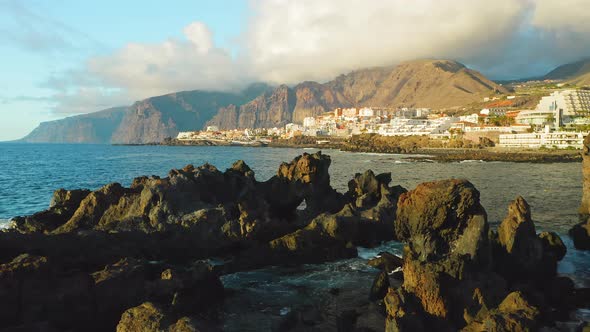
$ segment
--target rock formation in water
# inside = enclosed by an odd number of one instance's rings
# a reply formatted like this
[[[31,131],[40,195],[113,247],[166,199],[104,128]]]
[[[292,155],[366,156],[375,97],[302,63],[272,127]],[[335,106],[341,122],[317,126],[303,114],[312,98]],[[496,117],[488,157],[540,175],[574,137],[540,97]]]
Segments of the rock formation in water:
[[[390,186],[391,174],[375,174],[371,171],[356,175],[349,181],[347,193],[339,193],[331,187],[329,173],[330,157],[319,153],[305,154],[280,165],[276,175],[264,182],[257,181],[252,170],[241,160],[223,172],[208,164],[171,170],[167,177],[147,176],[136,178],[128,189],[114,182],[96,190],[57,190],[48,210],[24,217],[15,218],[11,229],[0,232],[0,327],[22,330],[173,331],[216,330],[220,325],[218,314],[226,294],[219,276],[273,265],[296,266],[357,256],[357,245],[370,246],[395,239],[406,242],[403,259],[385,252],[367,263],[379,270],[367,296],[351,298],[344,293],[325,303],[328,314],[314,308],[287,314],[280,326],[281,330],[307,329],[312,325],[319,330],[386,329],[390,331],[452,331],[460,329],[472,331],[534,330],[565,318],[572,309],[589,306],[590,290],[575,288],[571,279],[556,275],[557,262],[565,256],[565,247],[557,234],[545,232],[537,235],[528,204],[520,196],[510,205],[508,214],[496,232],[490,231],[485,210],[479,202],[479,192],[467,180],[450,180],[425,183],[410,192],[399,186]],[[352,307],[342,305],[346,301],[353,303]],[[336,287],[329,294],[338,294]]]
[[[59,329],[109,330],[117,326],[122,331],[135,329],[170,330],[182,324],[193,326],[207,326],[208,316],[223,299],[223,286],[218,278],[222,274],[271,265],[291,265],[356,256],[356,244],[371,245],[393,238],[392,225],[397,199],[404,190],[400,186],[390,187],[391,175],[358,174],[351,182],[349,192],[341,195],[331,187],[329,174],[330,158],[320,153],[302,155],[280,166],[276,175],[264,183],[256,181],[253,171],[241,160],[223,173],[211,165],[171,170],[168,177],[162,178],[155,176],[135,178],[128,189],[114,182],[96,190],[57,190],[48,210],[30,216],[14,218],[12,229],[0,234],[0,293],[3,297],[1,326],[48,326]],[[224,257],[225,264],[213,267],[206,259],[213,256]],[[68,320],[66,314],[77,316]]]
[[[575,248],[583,250],[590,250],[590,134],[584,138],[584,145],[582,155],[583,159],[582,163],[583,185],[583,193],[581,205],[579,209],[580,223],[574,226],[569,232],[569,233],[573,240]]]
[[[506,331],[510,330],[531,331],[552,325],[554,321],[564,319],[572,308],[588,305],[588,289],[574,289],[572,279],[556,276],[557,263],[565,254],[565,247],[557,234],[551,233],[536,234],[529,207],[525,200],[519,196],[509,207],[508,214],[496,232],[490,231],[485,210],[479,203],[479,192],[466,180],[447,180],[421,184],[414,190],[402,195],[399,200],[395,228],[398,239],[405,241],[403,269],[403,285],[398,288],[390,288],[384,300],[388,313],[386,331]]]

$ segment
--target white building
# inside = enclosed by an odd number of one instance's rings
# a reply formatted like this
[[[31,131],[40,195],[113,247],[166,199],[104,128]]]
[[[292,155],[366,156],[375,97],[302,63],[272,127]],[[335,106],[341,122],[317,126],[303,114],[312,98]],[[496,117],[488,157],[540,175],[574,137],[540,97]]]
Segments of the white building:
[[[308,128],[316,126],[316,119],[313,117],[305,117],[303,120],[303,127]]]
[[[207,126],[206,129],[207,132],[214,132],[219,131],[219,127],[217,126]]]
[[[563,116],[571,117],[580,116],[590,116],[590,90],[562,90],[553,92],[551,95],[542,97],[536,109],[540,111],[560,111]]]
[[[342,116],[351,118],[354,117],[358,116],[358,109],[356,108],[345,108],[347,109],[342,109]]]
[[[549,132],[545,132],[514,134],[505,134],[499,136],[499,146],[503,147],[524,148],[538,148],[542,147],[553,148],[560,148],[560,149],[573,147],[574,148],[581,149],[583,146],[584,137],[589,133],[573,132]]]
[[[364,117],[373,117],[375,114],[374,110],[370,108],[364,107],[365,108],[361,108],[358,113],[359,113],[359,116]]]
[[[389,124],[381,125],[378,131],[379,134],[385,136],[399,136],[420,135],[441,134],[446,132],[450,128],[453,123],[458,121],[458,118],[446,117],[440,117],[440,118],[429,120],[417,119],[395,118],[391,120]]]
[[[540,126],[550,125],[555,126],[558,119],[555,110],[541,110],[523,110],[519,112],[515,119],[516,123],[520,124],[524,124]]]
[[[459,121],[463,121],[477,124],[478,123],[479,115],[476,113],[473,114],[465,116],[461,116],[459,117]]]
[[[194,140],[198,138],[199,134],[199,132],[194,131],[191,131],[187,132],[179,132],[177,136],[177,139],[180,140]]]
[[[304,128],[300,125],[294,123],[290,123],[285,125],[285,130],[287,133],[297,131],[302,131],[303,129]]]

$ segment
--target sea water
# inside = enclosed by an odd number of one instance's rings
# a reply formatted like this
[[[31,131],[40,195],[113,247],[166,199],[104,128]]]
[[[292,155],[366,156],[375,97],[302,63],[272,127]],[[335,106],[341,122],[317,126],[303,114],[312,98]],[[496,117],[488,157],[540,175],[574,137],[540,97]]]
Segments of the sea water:
[[[287,162],[303,152],[312,153],[315,149],[225,147],[71,145],[0,143],[0,224],[5,224],[14,216],[31,214],[47,208],[54,190],[60,188],[70,189],[83,188],[96,189],[110,182],[118,182],[128,187],[134,177],[145,175],[165,176],[171,168],[182,168],[187,164],[200,165],[208,162],[223,171],[241,158],[253,169],[259,181],[267,180],[275,174],[281,162]],[[507,213],[508,204],[520,194],[530,204],[537,231],[554,231],[560,234],[568,248],[568,253],[559,266],[559,271],[573,279],[578,286],[590,287],[590,252],[575,251],[566,231],[578,221],[577,210],[581,200],[582,188],[581,163],[554,163],[544,164],[497,162],[463,162],[443,163],[406,160],[404,155],[351,153],[334,150],[324,150],[332,159],[330,170],[332,186],[342,192],[346,191],[348,181],[357,173],[372,169],[375,173],[392,172],[392,185],[398,184],[410,190],[422,182],[452,178],[465,178],[472,182],[480,192],[482,204],[487,212],[490,223],[495,228]],[[296,306],[316,301],[331,288],[367,293],[377,271],[366,265],[366,259],[382,250],[401,252],[400,243],[390,242],[379,248],[361,249],[358,258],[317,265],[307,265],[299,269],[270,268],[224,276],[222,280],[226,288],[233,290],[232,297],[225,305],[226,329],[256,330],[279,319]]]

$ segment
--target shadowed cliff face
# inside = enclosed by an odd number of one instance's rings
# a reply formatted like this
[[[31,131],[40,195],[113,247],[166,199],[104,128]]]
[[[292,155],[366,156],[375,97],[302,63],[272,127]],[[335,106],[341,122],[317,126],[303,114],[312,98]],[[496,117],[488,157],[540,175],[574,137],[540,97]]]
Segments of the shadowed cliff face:
[[[206,122],[214,116],[221,108],[244,103],[260,92],[256,91],[246,91],[241,94],[195,91],[183,92],[151,98],[135,103],[126,114],[117,130],[112,137],[112,142],[119,143],[142,143],[159,142],[168,137],[175,137],[181,131],[197,130],[203,128]]]
[[[280,127],[290,122],[301,123],[305,117],[316,116],[339,107],[427,107],[435,109],[467,105],[495,93],[507,93],[506,89],[494,83],[479,73],[469,69],[457,62],[445,60],[420,60],[400,64],[396,67],[365,69],[342,75],[332,81],[322,84],[314,82],[304,82],[292,87],[282,85],[273,89],[264,84],[255,84],[240,93],[189,91],[149,98],[138,102],[128,108],[118,108],[110,113],[106,111],[45,123],[24,139],[28,142],[136,143],[160,142],[167,137],[174,137],[181,131],[199,130],[208,125],[215,125],[222,129],[265,128]],[[107,113],[112,115],[104,120]]]
[[[98,112],[66,118],[61,120],[46,122],[42,123],[29,134],[21,141],[32,143],[42,143],[46,142],[57,143],[109,143],[113,134],[119,126],[124,116],[127,111],[127,107],[118,107]]]

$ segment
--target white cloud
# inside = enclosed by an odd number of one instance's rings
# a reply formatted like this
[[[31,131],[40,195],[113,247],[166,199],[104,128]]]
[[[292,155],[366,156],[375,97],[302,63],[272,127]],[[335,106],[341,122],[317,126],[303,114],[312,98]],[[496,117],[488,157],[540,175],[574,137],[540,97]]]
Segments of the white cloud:
[[[126,103],[153,96],[190,89],[217,90],[232,90],[245,84],[243,72],[237,68],[237,63],[228,52],[213,45],[211,32],[203,23],[195,22],[183,29],[185,40],[170,39],[158,44],[150,44],[130,43],[113,54],[89,59],[83,69],[68,72],[61,76],[51,78],[46,85],[58,90],[56,112],[65,113],[75,113],[95,111],[99,105],[95,102],[110,102],[114,106],[118,106],[115,102],[127,101]],[[85,95],[89,97],[85,108],[80,102]],[[113,89],[118,93],[112,93]]]
[[[536,5],[532,21],[532,25],[552,32],[563,33],[571,32],[583,34],[590,33],[590,10],[588,7],[590,4],[589,0],[536,0]]]
[[[59,92],[56,110],[62,112],[87,112],[97,110],[97,103],[121,103],[181,90],[233,90],[253,81],[263,81],[275,83],[294,83],[305,80],[324,81],[357,68],[392,65],[402,61],[420,58],[445,58],[459,60],[495,77],[513,78],[541,74],[549,68],[590,54],[590,11],[585,10],[587,0],[412,0],[323,0],[252,0],[251,13],[240,39],[241,47],[234,58],[231,51],[220,48],[214,44],[211,30],[203,22],[195,22],[185,27],[183,39],[172,39],[152,44],[131,43],[111,54],[89,59],[83,69],[70,72],[47,82]],[[83,98],[89,101],[84,108]]]
[[[306,79],[325,80],[352,69],[370,66],[390,65],[404,60],[420,58],[441,58],[468,59],[487,56],[489,52],[500,53],[507,44],[508,38],[520,25],[520,18],[528,7],[528,2],[517,0],[499,0],[491,2],[486,0],[415,0],[369,1],[353,0],[325,1],[304,0],[294,1],[267,0],[254,3],[256,14],[248,33],[249,55],[257,70],[266,80],[294,82]]]
[[[206,25],[201,22],[193,22],[184,28],[184,33],[187,38],[201,54],[207,53],[212,47],[212,35],[210,31]]]

